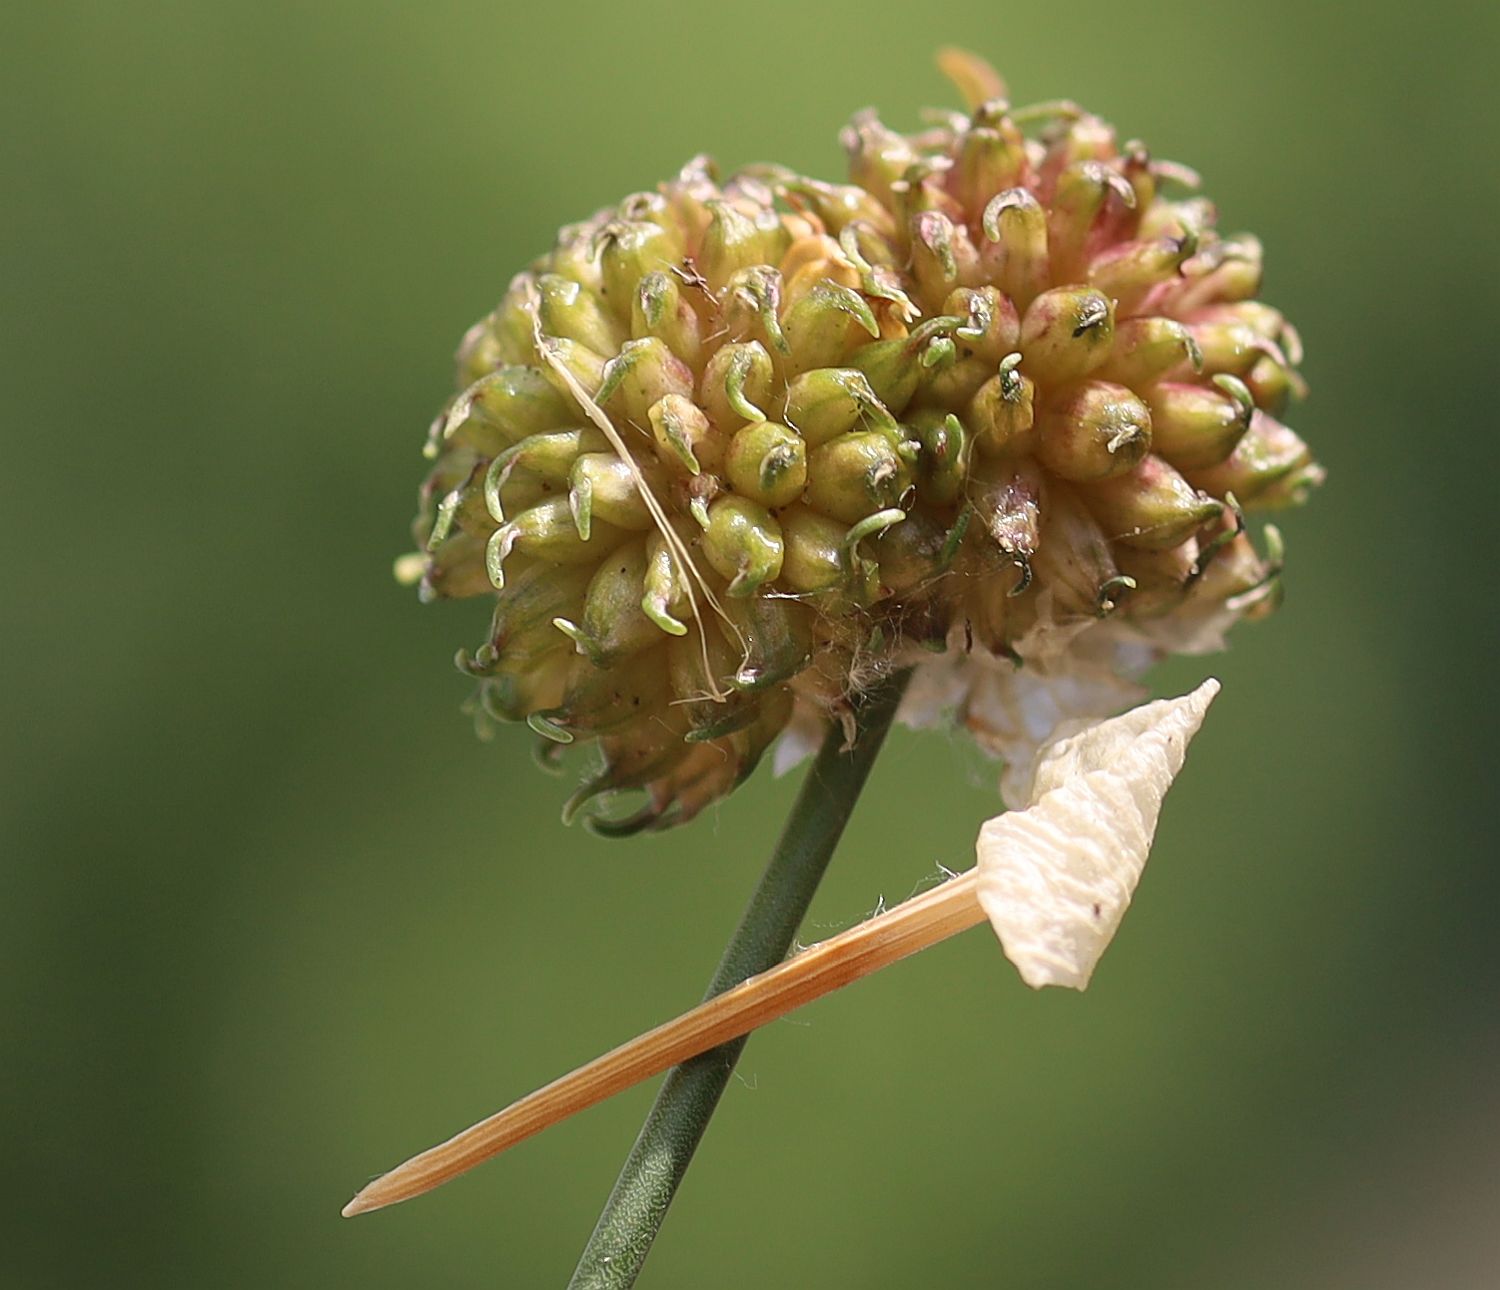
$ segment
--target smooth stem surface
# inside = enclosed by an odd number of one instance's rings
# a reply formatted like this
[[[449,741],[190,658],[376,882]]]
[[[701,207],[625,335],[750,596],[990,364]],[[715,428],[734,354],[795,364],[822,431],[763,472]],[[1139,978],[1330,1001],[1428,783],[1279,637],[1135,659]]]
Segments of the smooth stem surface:
[[[891,724],[909,674],[901,672],[869,692],[856,715],[858,726],[853,748],[843,752],[844,735],[837,726],[831,729],[801,788],[775,850],[705,995],[710,998],[779,963],[787,954]],[[749,1037],[742,1036],[676,1067],[668,1074],[589,1239],[569,1285],[571,1290],[621,1290],[634,1285],[672,1200]]]

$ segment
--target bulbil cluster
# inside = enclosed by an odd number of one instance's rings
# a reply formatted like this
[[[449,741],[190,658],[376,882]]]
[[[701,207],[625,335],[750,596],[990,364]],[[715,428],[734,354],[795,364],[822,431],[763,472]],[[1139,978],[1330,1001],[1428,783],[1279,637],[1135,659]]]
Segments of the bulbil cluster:
[[[790,720],[842,718],[854,693],[893,667],[953,652],[1055,669],[1082,628],[1111,617],[1157,648],[1187,647],[1202,623],[1262,612],[1274,604],[1279,553],[1258,554],[1245,531],[1243,511],[1299,501],[1322,473],[1280,416],[1301,388],[1297,337],[1278,311],[1260,302],[1261,246],[1250,236],[1223,237],[1191,171],[1159,160],[1071,102],[1012,111],[987,70],[967,64],[972,110],[904,135],[862,112],[845,131],[850,181],[831,184],[763,165],[721,181],[707,158],[691,161],[675,179],[569,228],[465,337],[458,357],[460,392],[434,424],[416,534],[424,553],[403,563],[427,598],[487,596],[495,609],[487,638],[457,663],[479,683],[477,707],[494,720],[524,720],[551,742],[595,741],[601,762],[568,809],[615,789],[645,789],[642,811],[602,827],[622,830],[684,821],[738,784]]]

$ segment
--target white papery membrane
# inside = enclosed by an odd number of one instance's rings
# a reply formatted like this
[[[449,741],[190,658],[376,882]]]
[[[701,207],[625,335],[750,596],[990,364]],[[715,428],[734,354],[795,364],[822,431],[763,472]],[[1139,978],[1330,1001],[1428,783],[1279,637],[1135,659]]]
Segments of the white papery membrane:
[[[964,648],[962,631],[957,628],[946,652],[935,656],[914,649],[901,662],[913,666],[913,674],[898,711],[897,722],[911,729],[962,727],[988,755],[1001,759],[1000,790],[1005,803],[1018,809],[1028,805],[1040,748],[1064,734],[1069,722],[1101,720],[1143,700],[1148,690],[1138,681],[1153,665],[1172,654],[1201,655],[1226,649],[1225,635],[1260,593],[1139,623],[1118,618],[1054,621],[1045,611],[1036,628],[1016,643],[1016,660]],[[781,776],[815,753],[827,730],[827,716],[820,706],[799,698],[792,717],[773,750],[774,773]]]
[[[977,840],[978,898],[1006,953],[1028,985],[1085,988],[1099,959],[1117,931],[1148,857],[1162,801],[1220,685],[1211,678],[1187,696],[1149,703],[1107,720],[1065,722],[1038,751],[1026,785],[1027,805],[986,821]]]

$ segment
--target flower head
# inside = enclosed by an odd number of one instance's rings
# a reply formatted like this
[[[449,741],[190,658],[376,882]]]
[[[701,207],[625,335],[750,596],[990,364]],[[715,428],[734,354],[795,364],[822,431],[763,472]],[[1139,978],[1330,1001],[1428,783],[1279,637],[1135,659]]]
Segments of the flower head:
[[[1057,719],[1114,710],[1131,696],[1130,681],[1162,652],[1215,649],[1229,624],[1275,605],[1280,540],[1260,555],[1245,530],[1243,510],[1299,501],[1322,473],[1280,414],[1301,387],[1297,336],[1276,310],[1258,301],[1262,247],[1252,236],[1223,236],[1195,178],[1069,102],[1013,111],[988,67],[951,53],[944,59],[971,105],[914,134],[899,134],[865,111],[845,130],[849,182],[831,184],[765,165],[723,179],[700,157],[672,180],[568,228],[462,342],[458,394],[433,425],[413,573],[426,597],[487,596],[494,606],[488,637],[458,665],[479,682],[478,710],[496,720],[523,720],[554,742],[595,741],[602,764],[569,807],[614,789],[645,789],[647,806],[618,829],[684,821],[740,782],[779,734],[790,757],[876,676],[919,661],[907,719],[953,710],[1021,774]]]

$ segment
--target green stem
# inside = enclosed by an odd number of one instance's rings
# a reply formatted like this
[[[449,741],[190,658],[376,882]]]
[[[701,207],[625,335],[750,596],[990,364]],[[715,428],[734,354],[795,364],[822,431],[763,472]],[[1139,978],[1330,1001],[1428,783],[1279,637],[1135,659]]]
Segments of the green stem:
[[[830,731],[802,786],[774,852],[705,995],[710,998],[781,962],[788,952],[890,726],[909,675],[901,672],[866,693],[856,713],[857,731],[852,749],[844,750],[844,733],[836,726]],[[625,1290],[635,1283],[658,1231],[749,1036],[741,1037],[670,1070],[588,1241],[569,1286],[571,1290]]]

